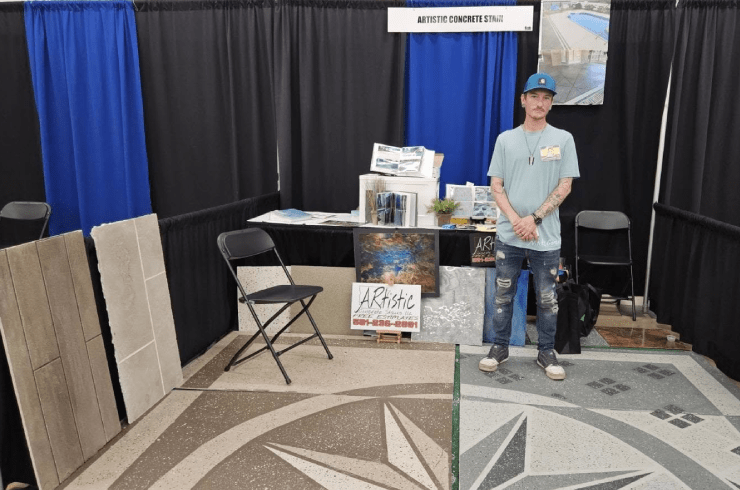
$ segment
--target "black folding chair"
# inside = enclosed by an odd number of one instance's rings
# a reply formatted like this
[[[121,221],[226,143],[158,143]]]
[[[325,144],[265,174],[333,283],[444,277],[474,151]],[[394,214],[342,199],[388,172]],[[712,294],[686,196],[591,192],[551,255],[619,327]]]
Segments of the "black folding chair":
[[[636,322],[636,315],[633,272],[633,262],[631,252],[631,221],[624,213],[616,211],[598,211],[586,210],[578,213],[575,220],[576,283],[580,283],[579,262],[596,266],[608,266],[629,268],[630,290],[632,294],[628,297],[615,297],[617,308],[621,299],[631,299],[632,305],[632,319]],[[591,254],[594,250],[593,245],[588,249],[586,254],[582,254],[585,240],[583,236],[579,236],[579,229],[599,230],[611,234],[605,238],[609,240],[610,245],[619,246],[619,234],[624,240],[626,236],[626,251],[610,252],[609,247],[604,246],[603,240],[597,247],[596,254]]]
[[[276,249],[273,241],[265,231],[257,228],[222,233],[217,240],[218,246],[236,282],[241,295],[239,301],[247,305],[259,329],[232,358],[226,367],[225,372],[269,348],[288,385],[291,381],[278,357],[284,353],[314,338],[318,337],[327,353],[329,360],[333,358],[317,326],[308,309],[318,294],[324,290],[318,286],[296,285]],[[257,291],[251,294],[247,294],[236,273],[231,261],[253,256],[274,251],[291,285],[280,285]],[[316,333],[295,343],[280,351],[275,351],[273,344],[284,331],[304,313],[309,319]],[[295,302],[300,302],[303,308],[282,328],[270,340],[265,329],[288,308]],[[255,311],[253,305],[258,304],[280,304],[285,303],[266,323],[262,323]],[[261,333],[267,345],[239,360],[239,357]]]
[[[44,202],[36,202],[14,201],[6,204],[0,211],[0,249],[43,238],[49,219],[51,213],[51,209],[50,205]],[[8,225],[12,223],[12,227]]]

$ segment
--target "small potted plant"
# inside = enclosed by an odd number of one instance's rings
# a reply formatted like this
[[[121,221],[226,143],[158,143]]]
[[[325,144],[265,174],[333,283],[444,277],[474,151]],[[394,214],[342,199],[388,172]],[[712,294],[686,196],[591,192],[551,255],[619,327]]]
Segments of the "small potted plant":
[[[448,197],[443,199],[435,198],[431,201],[431,205],[426,207],[428,212],[434,212],[436,216],[437,226],[441,226],[445,224],[449,224],[452,214],[460,205],[460,203]]]

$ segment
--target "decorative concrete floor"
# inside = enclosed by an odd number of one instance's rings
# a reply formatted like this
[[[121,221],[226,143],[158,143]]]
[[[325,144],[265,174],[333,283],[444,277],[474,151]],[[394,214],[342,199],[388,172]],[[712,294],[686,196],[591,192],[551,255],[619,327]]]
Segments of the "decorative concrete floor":
[[[616,489],[717,489],[740,488],[740,389],[702,357],[690,352],[584,348],[582,355],[560,355],[561,362],[566,365],[567,379],[559,382],[549,380],[535,363],[536,351],[533,347],[511,348],[509,361],[492,374],[478,371],[478,362],[487,352],[487,348],[462,346],[460,350],[460,391],[459,480],[461,489],[477,488],[546,489],[563,488]]]
[[[293,381],[287,386],[271,355],[262,354],[225,373],[222,367],[248,337],[232,333],[184,371],[188,379],[182,389],[171,392],[163,401],[129,428],[97,458],[76,474],[63,488],[74,489],[267,489],[367,489],[384,488],[449,490],[451,483],[452,400],[455,359],[455,345],[413,343],[381,344],[362,339],[326,339],[335,358],[329,361],[321,346],[309,341],[280,357]]]
[[[740,489],[740,388],[701,356],[680,350],[632,350],[584,346],[582,355],[560,355],[569,376],[563,382],[550,381],[535,363],[536,347],[512,347],[510,360],[494,373],[481,373],[476,366],[489,347],[461,346],[457,364],[454,345],[430,343],[377,344],[369,338],[326,336],[335,359],[329,360],[315,339],[281,356],[293,383],[287,386],[271,356],[262,354],[225,373],[222,369],[247,336],[234,331],[183,370],[186,382],[128,428],[59,488],[73,489],[331,489],[549,489]],[[597,327],[583,343],[602,346],[610,336]],[[604,329],[623,339],[627,334],[617,327]],[[657,327],[643,335],[663,335]],[[297,336],[286,334],[286,343]]]

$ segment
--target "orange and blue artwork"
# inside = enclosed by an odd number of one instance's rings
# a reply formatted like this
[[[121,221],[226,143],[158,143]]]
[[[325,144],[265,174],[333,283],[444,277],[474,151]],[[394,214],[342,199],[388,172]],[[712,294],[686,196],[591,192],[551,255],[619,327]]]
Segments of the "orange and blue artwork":
[[[355,266],[357,282],[368,283],[403,284],[417,284],[421,286],[422,297],[439,297],[439,239],[437,230],[408,229],[389,231],[383,231],[373,228],[355,228],[354,233]]]

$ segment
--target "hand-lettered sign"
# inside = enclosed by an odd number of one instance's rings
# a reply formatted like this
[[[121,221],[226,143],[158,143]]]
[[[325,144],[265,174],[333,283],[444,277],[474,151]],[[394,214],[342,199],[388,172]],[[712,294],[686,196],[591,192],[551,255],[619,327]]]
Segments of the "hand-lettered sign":
[[[392,285],[372,283],[353,283],[352,288],[351,317],[351,329],[396,331],[401,332],[420,332],[420,320],[421,286],[398,284]]]

